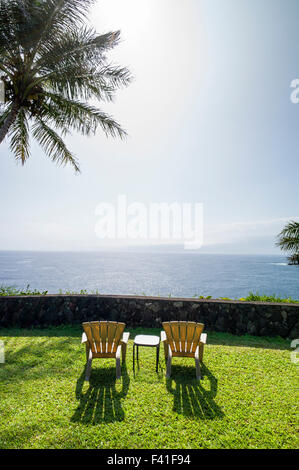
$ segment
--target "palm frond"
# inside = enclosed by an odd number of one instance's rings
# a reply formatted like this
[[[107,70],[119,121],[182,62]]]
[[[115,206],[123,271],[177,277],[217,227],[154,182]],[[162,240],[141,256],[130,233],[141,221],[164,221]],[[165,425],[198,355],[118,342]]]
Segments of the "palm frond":
[[[25,109],[21,108],[18,112],[17,116],[15,120],[11,126],[9,131],[10,143],[10,148],[16,159],[17,160],[21,161],[22,165],[24,165],[25,161],[29,158],[30,154],[29,149],[29,127]]]
[[[68,126],[66,124],[64,118],[64,116],[59,107],[52,106],[49,102],[44,102],[42,107],[39,112],[39,116],[45,123],[49,123],[50,125],[54,125],[55,128],[60,130],[61,134],[63,137],[69,134],[70,134],[70,130]]]
[[[277,238],[278,238],[276,245],[280,247],[282,250],[287,251],[291,251],[298,252],[299,250],[299,222],[294,221],[290,221],[283,229],[279,234]]]
[[[95,0],[49,0],[45,1],[33,1],[28,9],[28,13],[37,20],[38,24],[35,24],[35,31],[32,31],[35,42],[34,42],[31,56],[32,61],[42,46],[43,48],[47,42],[51,42],[54,37],[62,37],[66,31],[75,27],[86,19],[86,17],[88,10]]]
[[[11,148],[16,158],[24,163],[29,155],[28,137],[29,133],[28,120],[34,119],[33,134],[53,160],[64,163],[70,162],[78,172],[77,162],[53,127],[58,130],[63,137],[71,130],[79,131],[84,135],[95,133],[99,126],[107,135],[125,137],[126,133],[117,121],[99,109],[89,104],[89,100],[112,101],[117,89],[130,83],[131,79],[129,71],[124,67],[118,67],[107,62],[106,52],[116,46],[120,39],[120,31],[115,31],[100,35],[93,29],[84,25],[88,9],[96,0],[0,0],[0,74],[5,83],[6,104],[0,109],[0,144],[9,132],[11,139]]]
[[[108,137],[109,134],[110,136],[124,138],[127,134],[125,130],[124,131],[118,122],[117,122],[110,116],[98,109],[85,103],[80,102],[76,100],[71,100],[54,93],[45,92],[45,96],[49,99],[49,105],[56,110],[57,116],[60,115],[56,122],[60,124],[64,123],[64,125],[82,133],[84,135],[96,134],[95,133],[99,125]],[[45,120],[46,116],[43,117]]]
[[[102,67],[98,72],[92,72],[89,70],[80,69],[77,64],[72,67],[69,66],[65,71],[53,74],[48,78],[46,88],[50,89],[55,92],[69,99],[84,99],[85,101],[94,98],[100,101],[113,101],[116,92],[118,88],[127,86],[132,80],[130,73],[126,68],[111,66]]]
[[[119,31],[109,33],[102,35],[96,35],[92,29],[88,28],[82,28],[72,31],[66,32],[63,38],[53,39],[49,49],[48,44],[41,50],[42,56],[36,63],[31,72],[38,74],[32,82],[28,84],[27,91],[39,84],[47,82],[54,91],[64,94],[72,99],[81,98],[83,90],[84,99],[89,99],[92,95],[96,96],[99,100],[106,99],[111,100],[114,92],[117,87],[128,85],[131,79],[128,69],[106,64],[105,51],[115,46],[119,39]]]
[[[13,101],[5,104],[4,106],[4,110],[1,115],[0,120],[0,143],[3,141],[6,135],[9,131],[9,130],[15,121],[17,117],[20,106],[17,99]]]
[[[65,31],[63,37],[57,36],[53,37],[47,42],[40,47],[40,58],[35,62],[34,71],[39,71],[44,73],[63,70],[69,65],[80,63],[81,67],[85,63],[98,65],[100,61],[104,59],[103,53],[116,46],[119,41],[120,31],[110,32],[99,36],[92,28],[83,27],[74,29],[69,31]]]
[[[0,130],[1,128],[1,127],[7,118],[9,114],[10,110],[10,106],[6,106],[5,108],[1,110],[0,119]]]
[[[51,158],[53,162],[55,162],[63,165],[70,164],[72,165],[76,172],[80,172],[79,166],[77,161],[75,157],[68,149],[60,136],[41,119],[37,118],[33,126],[32,132],[34,137],[44,150],[47,156]]]

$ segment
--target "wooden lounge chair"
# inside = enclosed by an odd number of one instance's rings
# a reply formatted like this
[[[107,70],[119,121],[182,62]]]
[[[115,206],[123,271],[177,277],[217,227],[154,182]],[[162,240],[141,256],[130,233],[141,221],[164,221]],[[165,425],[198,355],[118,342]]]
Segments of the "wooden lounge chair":
[[[203,357],[204,345],[206,342],[207,334],[203,333],[204,325],[201,323],[182,321],[173,321],[169,322],[163,322],[162,324],[164,331],[161,332],[161,340],[164,344],[165,359],[167,359],[167,369],[166,376],[168,379],[171,375],[171,369],[172,357],[191,357],[195,359],[196,371],[196,377],[199,381],[201,377],[200,364],[200,360],[202,363]]]
[[[116,376],[117,380],[121,377],[120,354],[122,351],[122,361],[125,362],[127,344],[130,333],[124,333],[125,323],[119,323],[111,321],[93,321],[91,322],[86,322],[82,323],[84,331],[82,335],[82,339],[81,343],[86,343],[86,357],[87,363],[85,380],[88,381],[90,376],[92,360],[95,358],[116,358]]]

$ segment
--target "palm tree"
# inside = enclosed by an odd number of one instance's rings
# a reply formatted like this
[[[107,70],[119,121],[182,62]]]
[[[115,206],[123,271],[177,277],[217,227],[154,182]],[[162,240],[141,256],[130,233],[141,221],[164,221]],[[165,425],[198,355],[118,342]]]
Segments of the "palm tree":
[[[91,27],[87,27],[85,23],[87,11],[96,0],[0,0],[0,77],[5,83],[5,102],[0,109],[0,144],[7,135],[10,139],[10,148],[15,158],[23,164],[30,155],[29,142],[30,132],[51,159],[57,163],[70,164],[79,172],[78,162],[63,141],[63,137],[72,130],[88,135],[96,132],[99,125],[107,135],[123,137],[127,134],[116,121],[96,107],[88,103],[90,99],[112,101],[116,90],[122,86],[127,86],[131,79],[128,69],[110,64],[107,60],[105,53],[119,43],[120,31],[99,35]]]
[[[278,236],[278,240],[276,244],[278,246],[285,251],[290,251],[292,254],[288,258],[290,264],[299,264],[299,222],[291,221],[285,226]]]

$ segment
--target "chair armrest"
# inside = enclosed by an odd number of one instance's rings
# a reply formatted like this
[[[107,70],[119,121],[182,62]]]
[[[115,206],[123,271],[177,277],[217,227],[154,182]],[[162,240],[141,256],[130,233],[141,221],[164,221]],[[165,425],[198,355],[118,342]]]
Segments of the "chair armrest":
[[[121,340],[121,343],[127,343],[130,335],[130,332],[125,332],[124,331],[123,336]]]
[[[165,340],[167,339],[165,331],[161,331],[161,335],[160,333],[161,338],[161,342],[167,341]]]
[[[206,344],[207,336],[207,334],[206,333],[202,333],[200,337],[200,342],[204,344]]]
[[[87,336],[86,336],[85,332],[83,332],[82,337],[81,344],[84,343],[88,342]]]

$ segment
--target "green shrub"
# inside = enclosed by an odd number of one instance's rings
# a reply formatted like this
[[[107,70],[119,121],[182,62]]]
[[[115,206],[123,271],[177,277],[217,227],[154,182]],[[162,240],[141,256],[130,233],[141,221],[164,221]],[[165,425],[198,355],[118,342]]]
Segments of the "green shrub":
[[[226,301],[235,300],[255,302],[255,301],[264,302],[293,303],[299,303],[299,300],[294,299],[291,297],[286,298],[282,298],[276,295],[277,294],[269,295],[262,294],[250,292],[246,297],[232,299],[227,297],[220,297],[214,300],[222,300]],[[13,286],[0,286],[0,296],[13,296],[36,295],[47,295],[48,291],[31,290],[29,283],[25,289],[20,289]],[[60,289],[58,292],[59,295],[89,295],[87,294],[99,295],[100,293],[97,289],[89,292],[85,289],[81,289],[80,291],[64,291]],[[214,298],[210,295],[206,296],[194,294],[193,298],[208,300]],[[146,297],[146,293],[142,292],[141,295]],[[168,298],[172,298],[172,294],[168,294]],[[159,293],[156,297],[160,297]]]

